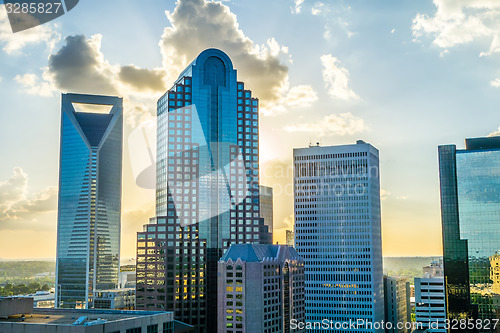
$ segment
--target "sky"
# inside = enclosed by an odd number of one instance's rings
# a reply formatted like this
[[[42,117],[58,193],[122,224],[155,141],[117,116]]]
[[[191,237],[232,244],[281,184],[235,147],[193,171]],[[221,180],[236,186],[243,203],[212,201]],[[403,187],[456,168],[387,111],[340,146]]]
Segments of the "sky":
[[[274,242],[284,242],[285,229],[293,229],[292,149],[318,142],[322,145],[350,144],[361,138],[380,149],[383,256],[434,256],[442,253],[437,146],[443,144],[455,144],[463,148],[465,138],[492,135],[500,133],[500,3],[495,0],[364,0],[352,1],[266,0],[214,2],[203,0],[153,1],[83,0],[70,12],[42,26],[12,34],[4,6],[0,5],[0,152],[0,259],[54,258],[56,253],[57,198],[59,156],[61,92],[117,95],[124,98],[124,144],[121,258],[135,257],[135,235],[154,213],[154,191],[137,186],[135,176],[139,155],[134,147],[133,130],[155,121],[156,101],[171,85],[181,70],[205,48],[219,47],[230,56],[241,80],[260,99],[261,183],[274,187]]]

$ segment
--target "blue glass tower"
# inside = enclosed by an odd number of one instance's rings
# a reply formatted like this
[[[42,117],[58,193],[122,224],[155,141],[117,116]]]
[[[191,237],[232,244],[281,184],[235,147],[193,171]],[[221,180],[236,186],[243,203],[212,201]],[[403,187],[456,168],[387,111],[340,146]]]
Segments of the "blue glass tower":
[[[196,326],[199,332],[217,332],[217,263],[223,253],[231,244],[242,243],[260,244],[266,241],[261,239],[264,222],[260,216],[259,181],[258,101],[237,79],[237,74],[229,57],[221,50],[209,49],[202,52],[181,74],[173,86],[158,102],[156,217],[145,227],[145,231],[138,234],[137,289],[137,309],[162,309],[175,311],[176,319]]]
[[[466,139],[466,149],[457,149],[455,145],[439,146],[439,156],[443,242],[443,254],[447,313],[448,319],[478,319],[484,322],[500,317],[500,160],[500,137]],[[493,325],[489,325],[490,329],[480,328],[481,332],[493,331]],[[464,328],[463,332],[476,332]]]
[[[122,148],[122,99],[115,97],[72,94],[62,94],[62,103],[58,216],[57,235],[56,290],[56,307],[71,308],[91,308],[93,290],[115,288],[118,280],[120,240],[121,198]],[[93,105],[105,105],[112,106],[110,114],[79,112],[75,111],[73,103]]]

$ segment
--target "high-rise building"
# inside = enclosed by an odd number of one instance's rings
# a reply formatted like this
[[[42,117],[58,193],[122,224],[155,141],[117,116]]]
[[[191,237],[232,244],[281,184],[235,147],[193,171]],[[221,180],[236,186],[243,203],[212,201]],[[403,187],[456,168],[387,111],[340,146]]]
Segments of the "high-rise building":
[[[56,290],[56,307],[71,308],[91,308],[92,298],[94,290],[116,288],[118,282],[120,239],[122,156],[122,99],[115,97],[72,94],[62,94],[62,101],[58,216],[57,233]],[[101,113],[76,111],[73,104],[111,106],[109,113]]]
[[[455,145],[439,146],[439,168],[440,176],[444,273],[446,285],[447,315],[449,320],[464,319],[496,320],[500,302],[500,296],[496,290],[498,269],[497,262],[500,240],[499,218],[500,214],[500,137],[466,139],[466,149],[457,149]]]
[[[261,237],[264,241],[267,237],[267,244],[273,244],[273,188],[271,187],[261,185],[259,186],[260,200],[260,215],[264,221],[264,225],[263,234]]]
[[[304,262],[293,248],[282,245],[269,245],[237,244],[230,247],[218,263],[219,280],[218,317],[218,332],[258,332],[277,333],[304,332],[304,330],[296,329],[292,330],[294,320],[298,323],[304,323]]]
[[[417,327],[428,330],[428,332],[435,333],[446,333],[446,310],[444,288],[444,281],[443,277],[430,277],[427,272],[422,278],[414,278],[415,290],[415,319]]]
[[[305,261],[306,286],[305,297],[306,322],[316,323],[326,319],[342,323],[358,320],[367,324],[357,329],[361,332],[381,332],[377,324],[384,320],[384,298],[381,241],[380,186],[379,177],[379,153],[376,148],[360,140],[355,145],[332,146],[328,147],[314,146],[294,150],[295,247],[297,252]],[[310,330],[315,333],[322,330]]]
[[[144,226],[144,232],[138,233],[137,284],[137,309],[161,309],[174,311],[176,319],[195,325],[199,332],[217,332],[217,262],[231,244],[244,243],[258,244],[265,242],[261,238],[264,222],[260,215],[259,186],[259,111],[258,101],[242,82],[237,81],[237,74],[229,57],[221,50],[209,49],[202,52],[180,75],[172,87],[158,102],[156,218],[151,219],[149,224]]]
[[[291,230],[286,230],[286,245],[294,247],[295,245],[294,236],[294,232]]]
[[[390,327],[386,326],[386,333],[411,333],[411,318],[410,295],[410,285],[408,279],[409,278],[384,276],[384,288],[385,310],[385,319],[386,323],[391,323]]]

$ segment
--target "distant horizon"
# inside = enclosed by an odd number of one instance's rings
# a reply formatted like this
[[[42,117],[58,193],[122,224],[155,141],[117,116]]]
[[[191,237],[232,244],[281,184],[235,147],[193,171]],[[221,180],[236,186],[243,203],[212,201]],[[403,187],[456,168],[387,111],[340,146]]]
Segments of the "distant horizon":
[[[4,258],[0,258],[0,262],[19,261],[54,261],[55,263],[56,258],[16,258],[10,259]],[[428,256],[383,256],[383,258],[441,258],[444,256],[440,255],[432,255]],[[135,258],[131,257],[126,258],[119,259],[122,264],[125,260],[131,261],[130,260],[134,259],[135,261]]]

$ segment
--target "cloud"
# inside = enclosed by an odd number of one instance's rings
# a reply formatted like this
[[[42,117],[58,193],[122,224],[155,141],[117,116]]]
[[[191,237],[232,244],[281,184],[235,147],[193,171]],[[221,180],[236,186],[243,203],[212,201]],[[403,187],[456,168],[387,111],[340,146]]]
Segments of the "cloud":
[[[318,2],[312,7],[311,11],[312,15],[316,15],[316,16],[321,14],[324,9],[325,6],[324,3]]]
[[[291,132],[309,132],[314,133],[320,136],[328,136],[339,135],[337,136],[351,135],[362,132],[367,128],[364,120],[349,113],[344,113],[340,114],[332,114],[323,118],[322,120],[315,122],[295,124],[285,127],[285,130]]]
[[[0,229],[23,228],[25,223],[36,221],[38,217],[42,214],[55,211],[57,207],[57,189],[54,187],[49,187],[38,192],[33,193],[29,193],[27,189],[28,185],[28,176],[21,168],[17,167],[13,169],[13,175],[7,180],[0,183]]]
[[[125,115],[128,123],[134,126],[140,121],[151,117],[155,112],[156,98],[167,89],[164,80],[165,71],[159,68],[145,69],[132,65],[122,66],[110,63],[105,57],[101,50],[102,35],[96,34],[87,39],[84,35],[66,36],[64,45],[53,54],[49,56],[48,65],[43,70],[41,77],[32,73],[18,75],[14,78],[28,93],[43,96],[50,96],[56,91],[90,94],[101,94],[116,95],[124,98],[124,105],[127,111]],[[154,107],[146,107],[150,104]]]
[[[294,7],[292,7],[292,10],[291,10],[293,14],[299,14],[301,11],[302,6],[301,5],[303,4],[304,0],[294,0]]]
[[[496,78],[498,79],[495,79],[491,81],[490,80],[490,85],[493,87],[498,87],[496,88],[500,87],[500,78]]]
[[[321,56],[321,61],[323,65],[323,69],[322,73],[324,82],[330,96],[335,99],[339,99],[347,101],[359,99],[359,96],[350,88],[349,83],[350,79],[348,70],[340,65],[340,61],[335,57],[330,54],[325,55]]]
[[[46,81],[40,80],[38,76],[34,74],[26,74],[22,75],[16,75],[14,79],[17,82],[22,85],[28,94],[41,96],[48,97],[52,96],[55,91],[54,87],[51,83]]]
[[[119,67],[113,66],[106,60],[100,50],[102,37],[100,34],[95,34],[88,40],[82,35],[67,36],[65,40],[65,45],[54,54],[50,55],[46,73],[52,80],[57,88],[65,91],[106,94],[118,94],[118,88],[115,84],[118,80]]]
[[[489,134],[488,137],[499,136],[500,136],[500,126],[497,130]]]
[[[381,201],[384,201],[388,199],[388,198],[391,194],[390,192],[384,189],[381,189],[380,192],[380,197]]]
[[[489,50],[480,52],[480,56],[486,56],[500,51],[500,2],[493,0],[433,0],[437,10],[432,15],[424,14],[417,14],[413,21],[412,29],[415,40],[418,40],[424,36],[427,36],[433,39],[433,44],[444,49],[481,40],[485,38],[489,40]]]
[[[154,69],[152,70],[140,68],[134,65],[122,66],[119,73],[119,77],[122,82],[129,85],[133,88],[142,91],[166,91],[166,86],[164,80],[165,75],[164,70],[160,69]]]
[[[292,214],[288,216],[280,221],[276,221],[273,226],[274,229],[281,229],[294,230],[294,215]]]
[[[96,34],[87,39],[82,35],[66,36],[64,45],[54,54],[50,55],[47,67],[44,72],[44,76],[58,89],[65,91],[88,93],[118,95],[128,97],[152,92],[163,93],[166,89],[164,82],[164,71],[158,68],[152,69],[145,69],[132,65],[122,66],[110,63],[101,51],[102,35]]]
[[[167,82],[172,83],[180,72],[203,50],[211,47],[218,48],[226,52],[232,59],[240,79],[245,81],[247,88],[252,90],[255,96],[259,98],[264,109],[271,113],[275,110],[273,104],[282,102],[292,88],[288,84],[288,67],[283,60],[290,60],[287,47],[281,45],[273,38],[268,39],[265,44],[259,45],[253,42],[240,28],[236,17],[227,6],[220,2],[214,2],[203,0],[179,0],[173,13],[165,12],[171,25],[165,28],[160,43],[163,60],[163,67],[168,69]]]
[[[60,34],[56,30],[58,25],[52,24],[41,25],[18,33],[13,33],[9,21],[5,7],[2,3],[0,6],[0,44],[3,45],[2,49],[8,54],[13,54],[21,52],[27,45],[45,43],[50,52],[53,49],[55,45],[61,38]]]

